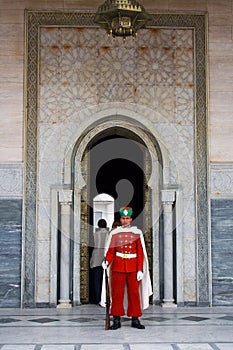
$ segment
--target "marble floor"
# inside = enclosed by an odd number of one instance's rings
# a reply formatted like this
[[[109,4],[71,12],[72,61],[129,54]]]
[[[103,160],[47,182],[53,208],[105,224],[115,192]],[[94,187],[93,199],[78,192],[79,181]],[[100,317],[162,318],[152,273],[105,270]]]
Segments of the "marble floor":
[[[150,306],[143,314],[141,322],[146,326],[146,330],[138,330],[130,327],[130,321],[126,316],[122,320],[122,327],[114,331],[105,329],[105,309],[95,305],[83,305],[70,309],[0,309],[0,350],[143,350],[233,350],[233,307],[193,308],[189,307],[173,309],[165,309],[158,306]]]

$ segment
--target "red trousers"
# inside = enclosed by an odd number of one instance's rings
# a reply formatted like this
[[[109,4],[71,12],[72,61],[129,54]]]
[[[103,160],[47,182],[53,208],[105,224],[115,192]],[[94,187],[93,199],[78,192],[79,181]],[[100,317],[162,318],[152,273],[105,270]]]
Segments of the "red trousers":
[[[142,314],[140,299],[139,291],[139,287],[140,281],[137,281],[137,272],[120,272],[112,271],[111,280],[112,303],[111,306],[111,315],[116,316],[125,316],[124,302],[124,298],[125,286],[127,287],[128,307],[127,312],[127,316],[132,317],[140,317]]]

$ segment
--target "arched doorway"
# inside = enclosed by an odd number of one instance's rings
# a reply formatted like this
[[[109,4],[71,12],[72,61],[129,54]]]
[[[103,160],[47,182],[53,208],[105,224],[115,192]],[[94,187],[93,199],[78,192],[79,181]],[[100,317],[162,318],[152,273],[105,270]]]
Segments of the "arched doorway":
[[[109,135],[103,137],[100,132],[97,139],[88,145],[88,158],[89,168],[87,185],[89,190],[89,234],[89,261],[93,247],[93,231],[92,226],[95,227],[95,218],[96,214],[94,210],[94,200],[98,194],[105,193],[114,198],[114,206],[113,211],[114,215],[113,220],[119,220],[118,212],[120,207],[125,205],[133,207],[133,214],[134,224],[144,230],[144,202],[145,192],[147,191],[146,168],[149,168],[149,163],[146,167],[146,150],[145,146],[135,140],[135,136],[129,134],[128,137],[122,135],[122,131],[109,129]],[[93,287],[92,270],[89,268],[89,294],[88,301],[92,303],[92,293]],[[113,221],[107,225],[111,229]],[[106,214],[102,216],[108,222]],[[151,251],[151,246],[147,248]]]
[[[80,277],[80,303],[86,303],[90,302],[90,270],[89,266],[90,254],[90,248],[93,243],[92,235],[93,231],[93,198],[100,193],[105,193],[112,196],[115,200],[114,214],[117,218],[119,207],[123,205],[129,205],[133,207],[134,211],[134,224],[141,228],[144,233],[151,270],[151,275],[157,286],[156,299],[160,298],[159,281],[160,276],[159,255],[159,242],[160,228],[159,219],[160,213],[159,196],[159,192],[161,177],[160,170],[162,167],[158,159],[156,147],[147,136],[147,140],[150,144],[150,151],[144,140],[134,131],[119,125],[116,127],[102,128],[103,131],[97,132],[88,142],[82,154],[75,162],[75,168],[77,173],[75,177],[81,184],[74,183],[74,193],[77,193],[78,187],[78,197],[75,196],[74,205],[74,213],[76,207],[80,213],[81,222],[77,234],[80,234],[80,275],[76,272],[76,276]],[[155,261],[152,261],[153,250],[156,247],[154,254],[156,257]],[[155,200],[157,205],[152,205]],[[118,120],[116,124],[121,124]],[[80,208],[78,203],[80,199]]]

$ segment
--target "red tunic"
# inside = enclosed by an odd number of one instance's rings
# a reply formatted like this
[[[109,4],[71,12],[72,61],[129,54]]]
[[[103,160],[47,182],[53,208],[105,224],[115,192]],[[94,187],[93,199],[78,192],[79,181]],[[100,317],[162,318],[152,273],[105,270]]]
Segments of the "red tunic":
[[[125,315],[124,304],[124,295],[125,285],[127,286],[128,302],[128,306],[127,315],[130,317],[139,317],[142,315],[139,292],[139,281],[137,281],[137,271],[143,271],[143,251],[139,235],[131,232],[129,227],[129,232],[119,232],[113,235],[106,255],[106,259],[111,266],[111,284],[112,296],[111,315],[116,316],[121,316]],[[124,256],[117,256],[117,252]],[[129,256],[132,254],[136,255],[135,257]]]

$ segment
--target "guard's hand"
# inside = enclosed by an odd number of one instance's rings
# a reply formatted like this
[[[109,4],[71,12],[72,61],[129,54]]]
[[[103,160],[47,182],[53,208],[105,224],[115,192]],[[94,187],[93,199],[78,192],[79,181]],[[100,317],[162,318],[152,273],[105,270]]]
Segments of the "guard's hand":
[[[141,281],[143,277],[143,272],[142,271],[138,271],[137,274],[137,281]]]
[[[108,265],[108,261],[105,261],[105,259],[102,263],[102,267],[105,271],[107,269]]]

